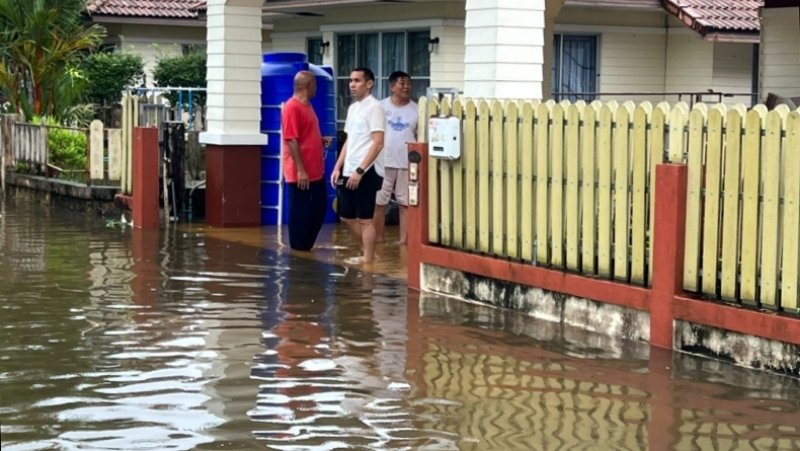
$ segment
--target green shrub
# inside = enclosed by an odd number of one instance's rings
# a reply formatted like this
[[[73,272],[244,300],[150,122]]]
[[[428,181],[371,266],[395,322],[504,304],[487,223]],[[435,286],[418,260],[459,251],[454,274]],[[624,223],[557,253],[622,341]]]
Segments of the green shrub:
[[[159,87],[206,88],[206,57],[205,53],[192,53],[187,55],[172,57],[166,57],[159,60],[153,72],[153,78]],[[193,99],[194,103],[201,106],[205,105],[205,91],[193,93]],[[177,105],[178,101],[178,93],[173,92],[166,95],[172,105]],[[184,93],[183,98],[183,103],[188,105],[188,94]]]
[[[58,124],[53,119],[48,119],[46,124],[50,126],[48,129],[48,160],[49,164],[56,166],[66,171],[82,171],[86,169],[87,161],[87,137],[85,132],[81,130],[75,130],[63,128],[58,128]]]
[[[141,81],[143,74],[143,62],[141,56],[123,52],[113,53],[94,53],[89,55],[82,61],[81,66],[88,81],[85,93],[86,99],[94,104],[105,105],[118,101],[124,89]]]

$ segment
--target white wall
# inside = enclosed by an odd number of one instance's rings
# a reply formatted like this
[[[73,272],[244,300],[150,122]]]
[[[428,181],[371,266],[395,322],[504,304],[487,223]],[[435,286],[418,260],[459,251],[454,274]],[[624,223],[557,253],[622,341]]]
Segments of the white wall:
[[[152,72],[158,60],[165,57],[178,56],[182,54],[182,45],[206,45],[206,31],[205,26],[199,27],[185,27],[130,24],[122,24],[119,28],[119,43],[121,49],[141,55],[144,63],[144,69],[147,79],[147,87],[153,87],[153,81]]]
[[[800,97],[800,20],[798,16],[800,8],[771,8],[762,10],[762,22],[760,56],[759,90],[760,98],[764,101],[769,93],[774,93],[779,97],[779,101],[792,105],[788,97]]]
[[[464,44],[465,32],[463,24],[458,25],[444,25],[431,27],[431,37],[439,37],[440,43],[437,50],[431,54],[431,87],[437,87],[456,88],[463,91],[464,77],[464,60],[465,48]]]
[[[667,38],[665,92],[702,92],[713,88],[714,42],[705,41],[696,33],[688,29],[670,29]],[[677,101],[677,97],[667,97],[666,100],[673,102]],[[689,102],[688,98],[682,100]]]
[[[714,50],[712,88],[716,91],[735,93],[749,93],[753,91],[752,81],[753,77],[753,59],[754,45],[739,43],[714,43]],[[730,105],[742,103],[748,106],[751,102],[751,98],[747,96],[723,97],[723,103]]]
[[[600,37],[599,92],[649,92],[656,93],[663,92],[665,84],[666,37],[664,33],[655,28],[654,32],[605,32]],[[651,96],[624,96],[602,97],[598,100],[604,101],[615,100],[619,101],[632,100],[636,102],[650,101],[657,102],[664,100],[664,96],[658,95]]]

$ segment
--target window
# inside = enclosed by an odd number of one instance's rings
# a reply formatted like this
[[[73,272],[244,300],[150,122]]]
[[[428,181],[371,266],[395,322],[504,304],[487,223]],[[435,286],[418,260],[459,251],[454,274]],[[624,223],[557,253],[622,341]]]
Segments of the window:
[[[206,53],[206,44],[183,44],[181,47],[183,56],[189,55],[197,53]]]
[[[310,64],[318,65],[322,65],[323,59],[321,54],[322,44],[322,38],[309,38],[307,41],[307,57]]]
[[[555,34],[554,39],[554,62],[552,70],[552,93],[555,100],[567,99],[573,101],[580,99],[588,101],[594,100],[594,95],[571,95],[567,93],[587,93],[596,92],[597,74],[597,36]]]
[[[388,79],[392,72],[399,70],[409,73],[412,78],[412,98],[416,99],[423,95],[430,84],[430,56],[427,49],[430,32],[426,31],[415,31],[381,32],[338,35],[336,41],[336,65],[337,123],[341,129],[346,118],[347,109],[351,102],[349,91],[349,77],[352,70],[357,67],[367,67],[374,71],[376,78],[372,94],[379,100],[389,95]]]

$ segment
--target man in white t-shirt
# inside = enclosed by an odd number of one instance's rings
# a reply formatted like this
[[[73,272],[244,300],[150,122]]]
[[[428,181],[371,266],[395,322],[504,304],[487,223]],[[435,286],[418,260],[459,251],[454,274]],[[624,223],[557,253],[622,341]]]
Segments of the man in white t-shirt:
[[[346,139],[331,176],[331,184],[338,189],[338,212],[340,217],[346,224],[357,240],[362,241],[363,261],[366,265],[375,261],[375,227],[374,220],[376,192],[382,187],[384,171],[381,153],[384,143],[385,114],[379,101],[371,95],[374,82],[374,74],[369,68],[356,68],[351,73],[349,83],[350,93],[354,100],[348,110],[345,126]]]
[[[407,143],[416,141],[416,136],[418,120],[418,106],[411,98],[411,91],[412,85],[410,76],[406,73],[401,71],[391,73],[389,80],[391,96],[380,101],[386,113],[386,122],[385,141],[383,155],[385,170],[382,188],[377,194],[375,216],[376,242],[384,242],[385,214],[385,209],[393,193],[397,204],[399,215],[399,239],[401,244],[406,244],[406,212],[408,204],[408,160]]]

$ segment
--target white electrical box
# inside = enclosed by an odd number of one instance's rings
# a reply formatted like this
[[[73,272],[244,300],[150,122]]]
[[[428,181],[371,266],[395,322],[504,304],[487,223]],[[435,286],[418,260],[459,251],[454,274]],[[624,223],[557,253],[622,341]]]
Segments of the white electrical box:
[[[454,160],[460,158],[461,148],[461,143],[460,120],[455,117],[435,117],[429,119],[429,156],[436,158],[449,159]]]

